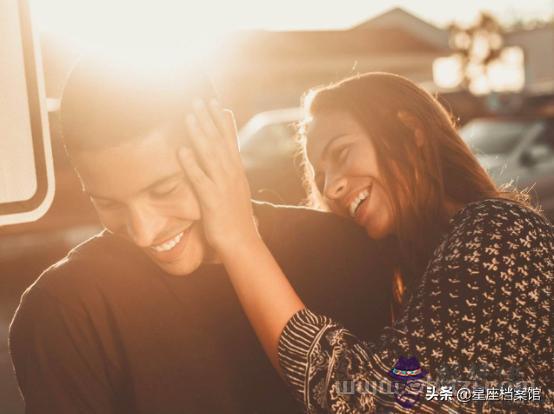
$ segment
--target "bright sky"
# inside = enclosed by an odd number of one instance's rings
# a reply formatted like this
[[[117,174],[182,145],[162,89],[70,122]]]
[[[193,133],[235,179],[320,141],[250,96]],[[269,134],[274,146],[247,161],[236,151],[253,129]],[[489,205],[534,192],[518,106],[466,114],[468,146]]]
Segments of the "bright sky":
[[[394,7],[402,7],[414,14],[439,26],[444,25],[454,20],[468,22],[475,18],[479,11],[485,9],[491,11],[502,21],[512,21],[518,18],[527,19],[546,19],[554,14],[554,0],[403,0],[399,1],[385,0],[343,0],[339,1],[305,0],[277,0],[271,1],[249,0],[36,0],[30,0],[36,21],[42,30],[56,32],[69,39],[88,43],[111,44],[114,39],[126,37],[146,43],[155,39],[174,43],[193,40],[198,47],[205,48],[210,39],[230,30],[254,28],[284,30],[340,29],[349,27]]]
[[[388,0],[371,1],[367,0],[324,1],[318,0],[277,0],[273,1],[239,0],[198,0],[194,1],[172,0],[143,1],[135,0],[30,0],[42,25],[51,29],[65,30],[69,27],[87,29],[86,26],[95,25],[94,18],[114,16],[121,18],[120,23],[127,19],[142,18],[149,16],[160,16],[179,17],[185,25],[188,21],[201,22],[227,30],[239,28],[288,29],[315,29],[346,28],[393,7],[401,7],[437,25],[443,25],[453,20],[466,21],[473,19],[479,10],[490,10],[502,20],[509,21],[519,18],[528,19],[544,19],[554,14],[554,0],[402,0],[398,1]]]

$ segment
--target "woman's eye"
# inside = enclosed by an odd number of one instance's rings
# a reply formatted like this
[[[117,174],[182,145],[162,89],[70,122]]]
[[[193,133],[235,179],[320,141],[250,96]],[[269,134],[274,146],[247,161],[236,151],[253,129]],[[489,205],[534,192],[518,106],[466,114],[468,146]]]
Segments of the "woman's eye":
[[[336,160],[341,162],[345,160],[348,155],[349,151],[349,146],[345,146],[343,147],[338,149],[335,154],[336,156]]]
[[[165,196],[169,195],[175,191],[178,187],[180,183],[178,183],[166,188],[161,188],[157,190],[153,191],[152,195],[156,198],[161,198]]]
[[[120,206],[120,204],[119,203],[109,202],[103,202],[95,201],[94,204],[99,208],[103,210],[114,210]]]

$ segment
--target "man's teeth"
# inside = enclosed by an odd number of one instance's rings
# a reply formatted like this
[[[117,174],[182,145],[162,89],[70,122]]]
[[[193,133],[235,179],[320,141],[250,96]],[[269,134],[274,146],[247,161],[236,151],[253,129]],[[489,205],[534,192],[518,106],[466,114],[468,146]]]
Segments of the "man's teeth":
[[[349,210],[350,216],[354,218],[356,211],[361,204],[369,195],[369,191],[366,189],[362,191],[361,191],[355,199],[350,203]]]
[[[164,252],[168,251],[172,249],[179,243],[183,236],[184,232],[181,232],[173,238],[172,239],[167,241],[162,244],[151,246],[151,250],[152,249],[157,252]]]

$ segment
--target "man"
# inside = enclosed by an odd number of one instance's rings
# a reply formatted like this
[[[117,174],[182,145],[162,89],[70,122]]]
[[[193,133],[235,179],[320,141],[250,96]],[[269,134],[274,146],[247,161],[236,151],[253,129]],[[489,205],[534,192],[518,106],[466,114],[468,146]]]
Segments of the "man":
[[[187,99],[207,93],[203,90],[186,89],[185,85],[200,85],[192,79],[182,78],[180,72],[131,71],[121,66],[84,60],[73,69],[65,88],[61,106],[62,127],[67,151],[86,190],[107,230],[72,250],[63,260],[46,270],[24,294],[11,326],[10,346],[18,381],[25,400],[27,413],[291,413],[300,411],[267,360],[237,300],[224,269],[205,243],[198,202],[177,160],[177,149],[186,143],[183,121]],[[388,320],[390,273],[379,247],[355,227],[338,217],[305,209],[256,203],[254,207],[260,233],[292,282],[310,307],[335,317],[357,333],[378,332]]]

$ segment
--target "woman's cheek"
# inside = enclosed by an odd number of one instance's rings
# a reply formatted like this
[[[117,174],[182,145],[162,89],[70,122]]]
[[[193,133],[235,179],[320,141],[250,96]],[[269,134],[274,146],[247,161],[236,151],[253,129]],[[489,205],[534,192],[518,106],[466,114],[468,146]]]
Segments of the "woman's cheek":
[[[392,232],[393,226],[393,216],[392,207],[387,195],[382,187],[378,185],[374,199],[373,197],[372,214],[373,219],[371,219],[368,225],[375,238],[382,238],[387,236]]]

